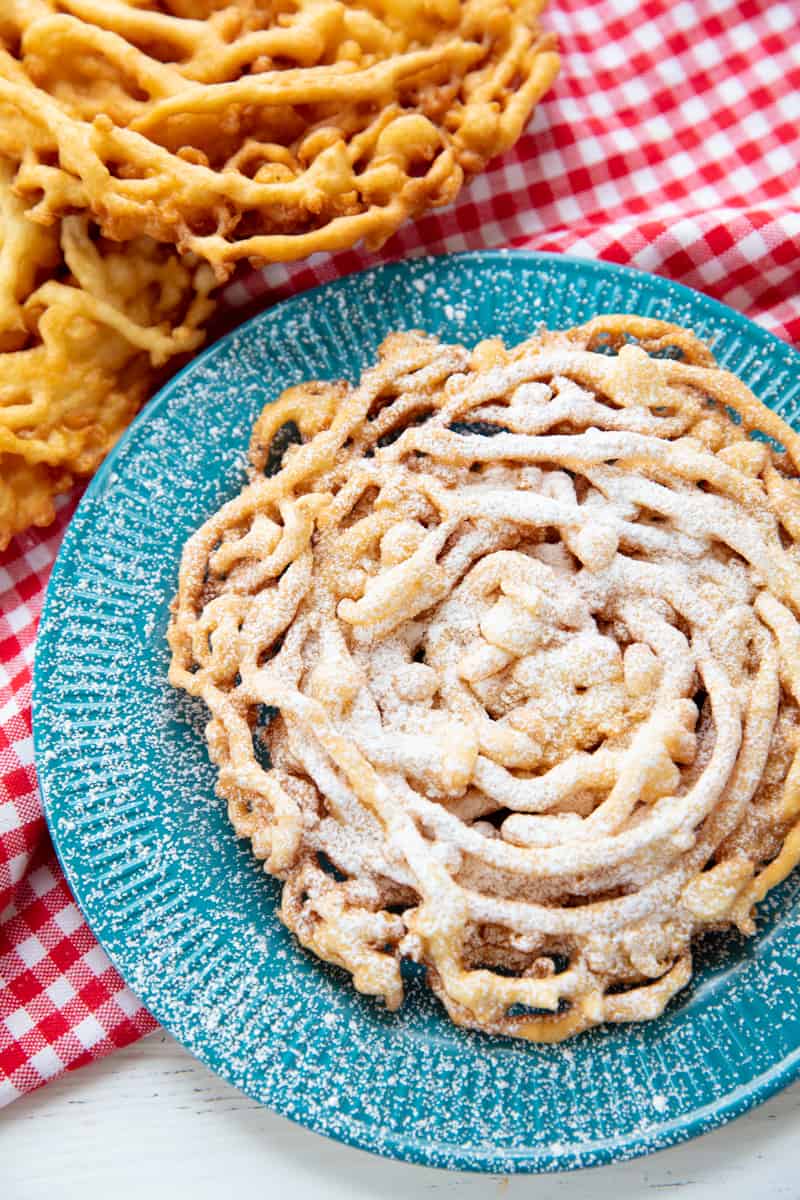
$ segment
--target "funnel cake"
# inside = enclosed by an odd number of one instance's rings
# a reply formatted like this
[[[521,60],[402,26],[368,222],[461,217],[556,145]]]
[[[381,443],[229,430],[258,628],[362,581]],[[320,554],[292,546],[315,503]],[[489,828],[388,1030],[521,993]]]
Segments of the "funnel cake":
[[[517,141],[541,95],[550,87],[560,66],[553,36],[541,32],[538,20],[544,0],[368,0],[349,5],[333,0],[233,0],[229,3],[157,3],[135,0],[15,0],[0,17],[0,150],[22,164],[15,184],[41,222],[77,210],[91,212],[105,235],[121,241],[144,235],[200,254],[224,279],[238,260],[287,260],[363,244],[376,249],[408,218],[453,200],[465,180]]]
[[[25,203],[13,192],[14,164],[0,158],[0,552],[28,524],[47,525],[54,517],[54,497],[93,472],[133,418],[169,360],[194,350],[203,341],[203,327],[214,307],[209,295],[216,281],[209,266],[141,237],[123,245],[99,239],[85,215],[73,214],[47,228],[29,220]]]
[[[392,334],[359,384],[316,382],[294,387],[263,410],[252,435],[250,483],[201,527],[185,546],[169,635],[172,683],[208,705],[207,742],[234,828],[283,885],[281,917],[304,946],[350,972],[358,990],[400,1006],[404,957],[425,965],[430,985],[458,1025],[539,1041],[560,1040],[596,1024],[654,1019],[692,976],[692,942],[705,932],[733,926],[752,935],[754,907],[800,856],[800,630],[798,437],[685,329],[635,316],[602,316],[575,330],[542,333],[512,349],[488,339],[471,351],[416,332]]]

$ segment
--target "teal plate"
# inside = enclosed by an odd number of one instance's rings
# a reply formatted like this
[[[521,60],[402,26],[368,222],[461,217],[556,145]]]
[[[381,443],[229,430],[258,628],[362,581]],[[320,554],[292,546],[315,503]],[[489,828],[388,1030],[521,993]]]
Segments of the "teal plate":
[[[468,345],[491,333],[519,342],[539,324],[571,326],[599,312],[628,311],[676,321],[711,339],[718,359],[791,421],[800,410],[800,355],[731,310],[671,282],[607,264],[507,251],[406,261],[346,278],[267,310],[201,354],[150,403],[93,480],[69,528],[50,582],[38,643],[35,674],[35,747],[47,815],[64,870],[91,926],[123,976],[167,1029],[221,1076],[279,1113],[352,1145],[421,1164],[497,1172],[562,1170],[632,1157],[704,1132],[762,1100],[800,1073],[800,872],[789,878],[762,907],[755,939],[715,936],[700,946],[696,978],[658,1021],[638,1026],[600,1028],[559,1046],[536,1046],[464,1031],[452,1026],[417,974],[409,971],[406,1003],[396,1015],[355,992],[345,974],[304,953],[275,917],[279,891],[229,826],[202,740],[203,708],[168,687],[165,631],[183,542],[200,523],[241,487],[250,428],[261,406],[291,384],[313,377],[356,379],[390,329],[420,327]]]

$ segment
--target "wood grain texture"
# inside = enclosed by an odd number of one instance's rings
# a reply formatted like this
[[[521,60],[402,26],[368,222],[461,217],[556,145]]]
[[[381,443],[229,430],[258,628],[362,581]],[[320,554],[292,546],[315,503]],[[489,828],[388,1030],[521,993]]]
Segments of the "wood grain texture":
[[[216,1077],[164,1033],[159,1032],[141,1042],[11,1105],[0,1114],[0,1196],[5,1200],[142,1200],[181,1199],[216,1200],[258,1187],[270,1196],[288,1195],[293,1200],[414,1200],[425,1196],[463,1200],[519,1200],[535,1195],[537,1200],[619,1200],[651,1200],[675,1192],[684,1200],[750,1200],[755,1195],[796,1198],[796,1133],[800,1112],[800,1084],[730,1125],[693,1142],[633,1162],[570,1175],[506,1179],[440,1171],[394,1163],[333,1143],[265,1110]]]

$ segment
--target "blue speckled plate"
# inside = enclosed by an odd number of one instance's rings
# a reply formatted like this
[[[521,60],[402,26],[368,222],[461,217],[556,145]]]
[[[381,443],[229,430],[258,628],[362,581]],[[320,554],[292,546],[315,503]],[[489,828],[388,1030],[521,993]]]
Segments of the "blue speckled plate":
[[[800,355],[725,307],[661,279],[608,265],[559,257],[500,252],[409,261],[347,278],[265,312],[203,353],[148,406],[94,479],[67,533],[49,588],[39,637],[35,676],[35,738],[38,769],[53,837],[71,885],[95,932],[119,969],[160,1021],[209,1066],[253,1097],[313,1129],[366,1149],[416,1162],[499,1172],[557,1170],[624,1159],[702,1133],[766,1097],[800,1073],[800,875],[796,873],[763,905],[756,939],[718,938],[701,947],[695,981],[656,1023],[592,1031],[563,1046],[534,1046],[457,1030],[414,974],[409,977],[407,1003],[395,1016],[355,992],[345,975],[304,953],[275,917],[278,888],[234,835],[213,792],[214,774],[201,737],[203,713],[167,686],[166,624],[182,545],[190,532],[241,486],[250,425],[264,402],[308,377],[358,377],[389,329],[419,327],[470,344],[489,333],[520,341],[537,323],[568,327],[602,311],[630,311],[678,321],[713,339],[717,358],[791,421],[800,409]]]

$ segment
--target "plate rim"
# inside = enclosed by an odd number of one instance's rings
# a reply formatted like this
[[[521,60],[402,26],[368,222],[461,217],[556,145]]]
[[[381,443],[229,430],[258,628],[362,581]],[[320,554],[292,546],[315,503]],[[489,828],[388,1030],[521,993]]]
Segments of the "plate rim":
[[[79,873],[64,860],[46,771],[41,768],[46,733],[38,712],[46,684],[40,665],[40,648],[52,635],[49,624],[51,599],[77,536],[80,515],[103,488],[141,426],[160,415],[179,382],[260,323],[276,314],[278,319],[322,293],[331,294],[347,288],[354,277],[387,277],[447,260],[501,264],[515,258],[555,266],[564,262],[591,274],[632,277],[658,289],[666,288],[693,304],[702,303],[710,313],[768,340],[777,350],[794,357],[800,370],[800,352],[790,343],[719,300],[669,278],[623,264],[555,252],[506,247],[417,255],[375,264],[322,283],[266,306],[202,349],[156,392],[121,436],[90,481],[67,526],[48,583],[40,617],[32,675],[32,725],[35,766],[43,810],[56,854],[73,898],[87,924],[123,981],[141,999],[118,955],[109,950],[82,902]],[[579,1144],[550,1143],[541,1147],[504,1148],[493,1160],[484,1148],[471,1149],[439,1143],[422,1145],[419,1139],[384,1133],[381,1151],[375,1149],[365,1124],[363,1136],[327,1126],[305,1112],[287,1111],[278,1095],[266,1101],[254,1090],[233,1082],[194,1035],[195,1029],[176,1028],[156,995],[156,1003],[141,1001],[164,1029],[218,1077],[278,1115],[341,1144],[398,1161],[442,1169],[491,1174],[547,1174],[628,1161],[706,1134],[761,1104],[800,1077],[800,1043],[772,1067],[715,1100],[643,1130],[634,1130],[624,1140],[601,1139]]]

